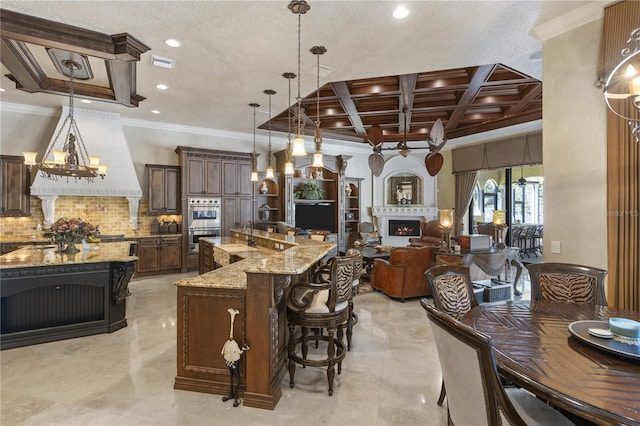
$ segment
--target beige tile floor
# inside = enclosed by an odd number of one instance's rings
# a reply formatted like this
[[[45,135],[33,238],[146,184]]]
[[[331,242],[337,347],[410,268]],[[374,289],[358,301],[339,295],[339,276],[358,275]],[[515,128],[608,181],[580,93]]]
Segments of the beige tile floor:
[[[334,396],[328,397],[325,370],[318,368],[297,369],[295,389],[289,389],[287,374],[283,381],[283,397],[274,411],[241,406],[234,408],[230,402],[222,402],[220,396],[173,389],[176,366],[176,289],[173,283],[187,274],[135,279],[130,284],[131,296],[127,301],[128,326],[116,332],[2,351],[0,379],[1,393],[1,425],[305,425],[446,425],[446,405],[439,408],[436,404],[441,382],[438,358],[424,311],[416,299],[401,303],[378,293],[361,294],[356,297],[355,306],[360,320],[354,331],[353,347],[344,362],[342,375],[336,375]]]

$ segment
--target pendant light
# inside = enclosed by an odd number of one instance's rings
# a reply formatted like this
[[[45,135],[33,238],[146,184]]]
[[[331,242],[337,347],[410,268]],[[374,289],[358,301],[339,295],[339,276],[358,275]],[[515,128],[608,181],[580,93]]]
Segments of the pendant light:
[[[268,140],[268,166],[266,170],[266,174],[265,177],[270,179],[274,179],[274,171],[271,165],[271,150],[272,146],[271,141],[271,96],[277,92],[271,89],[267,89],[263,92],[269,96],[269,117]],[[255,146],[254,149],[255,152]]]
[[[315,167],[324,167],[323,162],[323,158],[321,150],[322,140],[320,125],[320,86],[319,80],[320,76],[320,55],[326,53],[327,49],[323,46],[315,46],[310,49],[311,53],[317,56],[317,91],[316,114],[315,133],[314,137],[315,149],[312,166]]]
[[[288,131],[287,137],[288,141],[286,150],[285,175],[294,175],[294,168],[293,163],[291,160],[291,119],[292,121],[291,112],[291,79],[295,78],[296,74],[288,72],[283,73],[283,77],[288,80],[288,103],[287,109]]]
[[[301,15],[309,11],[310,7],[305,0],[293,0],[289,3],[288,7],[292,12],[298,15],[298,39],[297,56],[298,78],[298,89],[296,115],[296,132],[293,141],[293,156],[304,156],[307,154],[305,149],[303,136],[304,132],[304,113],[302,107],[301,86],[300,82],[301,70]]]
[[[250,181],[253,182],[258,182],[257,164],[256,141],[256,110],[260,105],[256,103],[250,103],[249,106],[253,108],[253,118],[254,122],[253,129],[253,141],[252,164],[252,169]]]

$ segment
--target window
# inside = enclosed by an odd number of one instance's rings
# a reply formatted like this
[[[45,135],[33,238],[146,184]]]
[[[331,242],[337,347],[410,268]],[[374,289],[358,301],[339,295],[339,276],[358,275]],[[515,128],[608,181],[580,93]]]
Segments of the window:
[[[496,210],[498,207],[498,187],[496,183],[493,179],[488,179],[483,187],[482,196],[482,210],[485,222],[491,222],[493,219],[493,210]]]

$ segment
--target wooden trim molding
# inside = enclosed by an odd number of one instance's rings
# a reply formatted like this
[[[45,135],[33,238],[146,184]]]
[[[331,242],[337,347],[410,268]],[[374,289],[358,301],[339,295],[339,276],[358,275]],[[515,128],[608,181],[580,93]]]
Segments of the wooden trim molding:
[[[74,93],[79,96],[109,102],[117,103],[131,107],[137,107],[144,97],[136,93],[136,65],[142,54],[151,48],[127,33],[109,35],[15,12],[0,8],[1,61],[11,73],[6,76],[16,83],[17,89],[32,93],[40,92],[64,95],[68,94],[69,85],[67,80],[54,78],[46,75],[42,67],[30,50],[29,45],[41,46],[45,48],[55,48],[103,60],[109,79],[109,88],[85,82],[74,83]]]

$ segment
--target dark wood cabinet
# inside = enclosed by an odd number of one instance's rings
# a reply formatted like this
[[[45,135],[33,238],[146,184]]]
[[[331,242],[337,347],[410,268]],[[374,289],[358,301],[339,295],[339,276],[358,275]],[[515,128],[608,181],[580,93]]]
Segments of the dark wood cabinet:
[[[220,160],[216,159],[201,157],[190,157],[185,161],[186,167],[187,195],[210,196],[220,196],[221,192],[221,167]]]
[[[252,166],[251,162],[243,161],[223,161],[223,196],[251,196],[252,194],[251,188],[252,186],[251,178]]]
[[[146,166],[148,173],[148,199],[149,203],[148,212],[149,215],[160,214],[180,214],[181,209],[180,196],[180,168],[176,166],[153,165],[147,164]]]
[[[149,275],[161,273],[179,272],[182,266],[181,254],[182,246],[182,237],[178,235],[170,235],[172,236],[152,237],[139,238],[135,240],[137,244],[136,251],[136,256],[140,257],[136,265],[136,273],[139,275]]]
[[[252,168],[252,154],[248,153],[178,146],[175,151],[179,156],[179,164],[181,168],[183,202],[182,211],[187,212],[187,196],[209,196],[221,198],[221,230],[222,236],[228,236],[230,228],[241,227],[253,218],[257,221],[256,205],[252,200],[254,182],[250,181]],[[198,253],[190,253],[187,243],[182,249],[182,272],[189,270],[198,269],[199,258]],[[182,234],[186,237],[188,233],[188,221],[182,220]]]
[[[0,156],[0,187],[2,191],[0,199],[0,216],[30,216],[30,194],[29,196],[30,174],[28,169],[24,163],[24,158],[21,156],[3,156]]]

